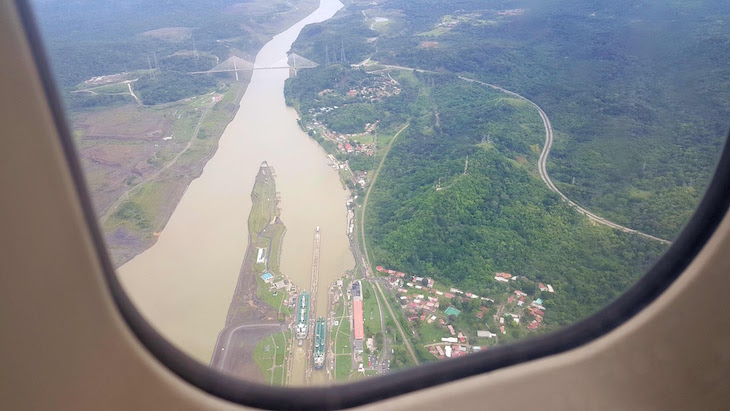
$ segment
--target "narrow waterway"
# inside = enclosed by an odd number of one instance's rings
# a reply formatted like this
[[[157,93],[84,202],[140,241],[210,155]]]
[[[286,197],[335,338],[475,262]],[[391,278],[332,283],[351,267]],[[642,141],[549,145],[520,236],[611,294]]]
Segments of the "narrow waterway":
[[[120,268],[118,273],[125,288],[144,316],[173,343],[203,363],[209,363],[217,335],[223,327],[247,244],[247,220],[251,207],[250,195],[260,163],[266,160],[275,170],[277,187],[281,194],[282,219],[287,227],[282,253],[281,269],[300,287],[310,289],[313,240],[316,225],[321,227],[320,275],[316,307],[312,311],[312,316],[325,316],[328,285],[345,270],[354,266],[346,234],[346,192],[342,187],[337,174],[327,163],[325,152],[298,127],[296,111],[285,106],[283,86],[289,74],[287,69],[255,70],[241,104],[240,109],[221,137],[218,150],[205,167],[201,177],[192,182],[155,245]],[[316,11],[267,43],[255,58],[258,67],[286,66],[286,53],[305,25],[330,19],[342,6],[339,0],[323,0]]]

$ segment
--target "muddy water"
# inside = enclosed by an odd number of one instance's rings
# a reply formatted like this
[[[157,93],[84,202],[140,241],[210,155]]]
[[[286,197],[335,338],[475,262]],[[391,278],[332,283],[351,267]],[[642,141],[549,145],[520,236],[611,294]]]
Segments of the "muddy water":
[[[281,268],[298,286],[309,289],[310,285],[314,233],[317,225],[321,228],[321,260],[316,315],[325,315],[328,284],[354,264],[346,235],[346,195],[335,171],[327,165],[325,152],[297,126],[297,113],[284,105],[283,86],[289,74],[287,69],[256,70],[242,100],[240,109],[221,137],[219,148],[198,179],[191,183],[155,245],[120,268],[119,275],[124,286],[145,317],[172,342],[203,363],[209,362],[218,332],[223,328],[247,244],[247,219],[251,206],[250,195],[260,163],[265,160],[276,170],[277,187],[281,194],[282,218],[287,227],[283,248]],[[257,55],[256,66],[267,67],[286,65],[286,53],[304,25],[329,19],[343,5],[337,0],[323,0],[316,11],[267,43]]]

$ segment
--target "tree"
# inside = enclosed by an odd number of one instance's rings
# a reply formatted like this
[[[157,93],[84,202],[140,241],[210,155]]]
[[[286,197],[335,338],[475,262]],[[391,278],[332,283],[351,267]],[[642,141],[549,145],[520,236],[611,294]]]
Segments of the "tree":
[[[421,282],[424,287],[428,287],[429,282],[427,278],[424,277]]]

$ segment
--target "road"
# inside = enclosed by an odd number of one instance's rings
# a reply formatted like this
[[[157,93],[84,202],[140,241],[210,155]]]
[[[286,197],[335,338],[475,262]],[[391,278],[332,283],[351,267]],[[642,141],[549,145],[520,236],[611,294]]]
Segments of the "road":
[[[223,370],[226,370],[225,364],[226,366],[227,355],[229,351],[229,345],[234,334],[239,331],[248,328],[256,328],[269,327],[273,329],[281,330],[283,328],[278,324],[269,324],[263,323],[261,324],[251,324],[243,325],[233,328],[228,334],[225,344],[222,348],[223,356],[221,360],[218,364],[214,364],[215,357],[214,355],[213,360],[210,365],[213,367]],[[215,346],[218,347],[218,341]]]
[[[462,76],[457,77],[462,80],[486,86],[523,100],[532,105],[538,112],[543,122],[546,134],[546,140],[542,151],[538,161],[538,171],[541,178],[551,191],[555,192],[566,202],[580,213],[588,217],[591,221],[616,229],[620,231],[637,235],[660,243],[670,245],[670,241],[618,224],[592,213],[571,200],[557,188],[550,178],[546,169],[546,165],[553,142],[553,130],[550,121],[548,117],[541,107],[531,100],[521,95],[503,88],[499,86]],[[432,71],[394,65],[380,65],[387,69],[408,70],[414,70],[418,72],[435,73]]]
[[[458,77],[462,80],[486,86],[523,100],[531,104],[538,112],[543,122],[546,135],[546,140],[538,161],[538,169],[540,177],[550,190],[556,193],[566,202],[580,213],[586,216],[591,220],[597,223],[628,233],[634,234],[665,244],[671,244],[669,241],[655,236],[614,223],[587,210],[571,200],[557,188],[550,178],[546,168],[546,164],[553,142],[553,130],[549,119],[545,112],[537,104],[523,96],[495,85],[460,76]]]
[[[133,98],[134,98],[138,105],[142,105],[142,103],[140,99],[134,93],[131,85],[132,81],[126,81],[125,83],[127,84],[129,91],[129,92]],[[137,79],[133,80],[136,81],[136,80]]]
[[[390,150],[397,137],[410,125],[407,124],[396,133],[389,143],[379,165],[375,172],[371,181],[362,206],[362,212],[360,222],[362,247],[364,252],[363,263],[368,277],[374,276],[369,260],[369,256],[365,239],[364,231],[365,213],[371,191],[375,183]],[[393,319],[396,326],[397,327],[415,364],[420,364],[411,345],[409,339],[406,335],[385,296],[378,282],[374,282],[376,285]],[[381,321],[382,319],[382,309],[381,311]]]

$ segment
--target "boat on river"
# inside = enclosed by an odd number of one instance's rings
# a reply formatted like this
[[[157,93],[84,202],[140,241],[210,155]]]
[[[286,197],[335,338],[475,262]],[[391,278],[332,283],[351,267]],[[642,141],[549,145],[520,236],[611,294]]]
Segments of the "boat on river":
[[[316,369],[320,369],[323,367],[325,358],[326,326],[325,320],[323,317],[319,317],[316,322],[315,328],[314,347],[314,364]]]
[[[308,335],[309,321],[309,311],[310,295],[308,291],[303,291],[299,296],[298,300],[297,309],[296,336],[297,339],[302,340],[306,339]]]

